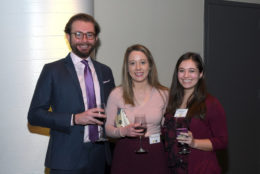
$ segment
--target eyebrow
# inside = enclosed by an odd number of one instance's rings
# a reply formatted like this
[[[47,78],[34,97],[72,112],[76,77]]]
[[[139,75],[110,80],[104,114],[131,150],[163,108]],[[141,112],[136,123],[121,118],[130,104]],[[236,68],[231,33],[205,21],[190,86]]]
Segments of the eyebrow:
[[[180,67],[177,69],[194,69],[195,70],[199,68],[184,68]]]

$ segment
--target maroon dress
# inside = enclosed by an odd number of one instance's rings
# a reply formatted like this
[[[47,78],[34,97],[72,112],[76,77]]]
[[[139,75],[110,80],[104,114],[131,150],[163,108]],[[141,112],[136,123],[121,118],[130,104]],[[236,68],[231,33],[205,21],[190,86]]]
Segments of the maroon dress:
[[[193,135],[194,139],[208,139],[212,142],[213,150],[211,151],[207,151],[199,150],[194,148],[190,148],[190,153],[187,155],[181,155],[177,152],[180,150],[178,146],[178,142],[176,141],[175,126],[173,114],[166,114],[163,132],[165,136],[165,145],[167,150],[169,154],[168,159],[168,164],[172,169],[172,173],[177,174],[221,174],[221,170],[216,157],[216,150],[223,149],[227,148],[228,141],[228,137],[226,121],[225,113],[223,108],[219,102],[214,96],[208,95],[206,99],[206,104],[207,110],[205,118],[203,119],[193,117],[189,123],[189,128]]]
[[[139,138],[121,138],[117,143],[114,151],[114,155],[112,163],[111,174],[170,174],[169,169],[167,165],[167,154],[164,149],[164,146],[162,142],[154,144],[149,144],[149,138],[144,138],[142,142],[143,146],[143,148],[147,150],[148,152],[149,153],[139,154],[135,153],[135,152],[139,147]]]

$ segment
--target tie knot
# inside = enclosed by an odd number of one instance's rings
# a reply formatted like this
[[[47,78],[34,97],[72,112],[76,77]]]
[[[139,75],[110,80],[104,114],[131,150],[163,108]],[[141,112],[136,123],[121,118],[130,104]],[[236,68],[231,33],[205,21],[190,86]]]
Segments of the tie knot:
[[[86,66],[88,66],[88,62],[89,61],[85,60],[80,61]]]

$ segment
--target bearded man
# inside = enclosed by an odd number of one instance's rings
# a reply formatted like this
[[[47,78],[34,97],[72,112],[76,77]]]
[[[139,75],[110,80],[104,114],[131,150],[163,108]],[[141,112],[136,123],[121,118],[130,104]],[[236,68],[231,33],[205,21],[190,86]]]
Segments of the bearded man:
[[[93,17],[87,14],[81,13],[71,17],[65,27],[65,31],[66,37],[70,45],[72,51],[64,58],[54,62],[44,65],[36,86],[29,110],[28,115],[28,120],[31,125],[40,126],[50,128],[50,136],[48,148],[45,161],[45,166],[50,168],[50,174],[105,174],[106,162],[109,164],[111,159],[108,143],[104,137],[104,123],[101,119],[105,119],[104,109],[96,107],[100,104],[106,103],[108,97],[111,90],[115,87],[113,75],[111,69],[107,66],[96,61],[91,58],[91,54],[95,49],[97,45],[100,29],[98,24]]]

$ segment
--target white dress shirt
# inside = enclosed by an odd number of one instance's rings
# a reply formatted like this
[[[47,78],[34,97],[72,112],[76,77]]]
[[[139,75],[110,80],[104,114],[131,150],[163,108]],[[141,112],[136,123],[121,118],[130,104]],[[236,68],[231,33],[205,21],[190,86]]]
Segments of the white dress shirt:
[[[83,97],[85,109],[86,111],[88,108],[88,98],[87,98],[85,82],[84,73],[85,65],[81,62],[83,59],[79,57],[72,52],[71,51],[70,55],[76,71],[80,85]],[[91,70],[92,75],[94,84],[95,94],[96,99],[96,103],[98,106],[101,102],[100,89],[98,78],[92,61],[90,57],[89,56],[86,60],[88,61],[88,64]],[[88,125],[85,126],[84,137],[84,142],[90,142],[89,137],[89,132]],[[103,131],[103,128],[100,126],[98,126],[99,133]],[[100,136],[100,133],[99,134]]]

